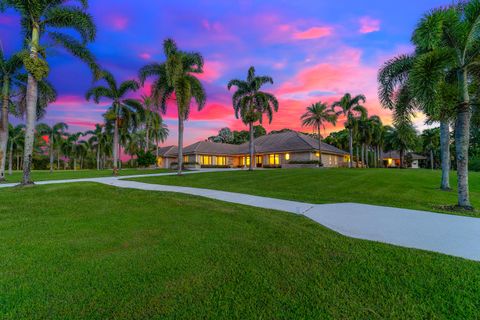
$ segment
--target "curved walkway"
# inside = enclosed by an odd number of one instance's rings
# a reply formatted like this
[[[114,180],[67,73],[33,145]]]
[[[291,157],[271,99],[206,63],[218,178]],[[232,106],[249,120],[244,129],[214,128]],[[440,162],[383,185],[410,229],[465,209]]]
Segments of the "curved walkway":
[[[268,209],[278,210],[303,215],[343,235],[355,238],[376,241],[411,248],[427,250],[478,261],[480,261],[480,219],[476,218],[434,213],[429,212],[352,203],[326,204],[313,204],[221,191],[206,189],[161,185],[121,180],[124,179],[149,176],[169,175],[173,173],[162,173],[158,174],[118,177],[49,181],[38,182],[38,184],[49,184],[83,182],[95,182],[117,187],[153,191],[173,192],[199,196],[222,201]],[[0,187],[15,186],[11,185],[0,185]]]

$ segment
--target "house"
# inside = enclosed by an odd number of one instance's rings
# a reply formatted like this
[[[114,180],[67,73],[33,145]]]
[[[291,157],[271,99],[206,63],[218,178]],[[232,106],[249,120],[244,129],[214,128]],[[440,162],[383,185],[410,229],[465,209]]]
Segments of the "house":
[[[384,163],[384,166],[388,168],[396,168],[400,167],[400,152],[398,151],[390,151],[388,152],[383,152],[382,155],[382,159]],[[426,160],[427,158],[421,155],[415,154],[416,153],[407,152],[405,155],[405,160],[409,159],[412,161],[410,162],[408,167],[411,168],[416,169],[420,168],[419,164],[420,160]]]
[[[292,131],[266,135],[255,139],[255,163],[257,167],[272,168],[283,168],[309,166],[315,166],[319,156],[318,140],[307,135]],[[186,167],[228,167],[232,168],[246,167],[250,165],[249,146],[248,142],[240,145],[236,145],[206,141],[200,141],[183,148],[183,161]],[[337,148],[322,142],[321,148],[322,158],[322,162],[325,167],[342,167],[348,165],[349,157],[348,153]],[[177,161],[177,147],[171,146],[159,149],[158,166],[165,168],[169,168],[176,165]]]

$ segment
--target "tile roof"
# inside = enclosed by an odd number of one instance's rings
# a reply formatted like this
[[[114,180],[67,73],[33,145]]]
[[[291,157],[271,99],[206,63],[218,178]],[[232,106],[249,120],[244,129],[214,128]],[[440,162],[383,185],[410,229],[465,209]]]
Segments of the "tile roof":
[[[318,150],[318,140],[307,135],[292,131],[265,135],[255,139],[255,152],[258,154],[264,153],[287,152],[313,152]],[[239,145],[220,143],[216,143],[208,141],[200,141],[183,148],[184,155],[199,154],[224,155],[240,155],[249,153],[249,142]],[[348,153],[326,143],[322,142],[322,152],[330,154],[347,155]],[[174,149],[167,152],[163,156],[177,156],[177,151],[175,147]]]
[[[393,150],[395,151],[382,152],[382,159],[389,159],[387,158],[396,159],[400,159],[400,153],[401,152]],[[409,153],[411,155],[413,160],[423,160],[427,159],[425,156],[419,155],[415,153],[407,152],[405,154],[406,157]]]

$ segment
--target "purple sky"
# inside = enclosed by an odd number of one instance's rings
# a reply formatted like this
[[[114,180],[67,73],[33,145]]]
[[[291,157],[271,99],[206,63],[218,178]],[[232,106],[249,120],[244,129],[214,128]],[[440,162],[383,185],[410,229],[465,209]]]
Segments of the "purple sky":
[[[181,49],[201,52],[205,58],[205,74],[201,76],[208,95],[207,107],[201,112],[193,112],[186,126],[186,143],[206,138],[226,126],[243,130],[242,122],[234,118],[231,103],[231,93],[226,90],[226,83],[233,78],[245,78],[248,67],[254,64],[258,74],[273,76],[275,84],[264,88],[276,95],[280,102],[280,110],[271,125],[265,125],[269,130],[287,127],[301,130],[299,118],[308,104],[321,100],[331,103],[346,92],[366,94],[370,114],[379,114],[388,124],[391,115],[378,104],[376,77],[379,66],[388,58],[411,50],[409,42],[413,28],[422,14],[432,8],[449,2],[434,0],[411,1],[347,0],[328,1],[243,0],[239,1],[197,0],[192,1],[103,0],[90,2],[90,8],[98,27],[97,41],[90,46],[102,67],[108,69],[120,80],[135,78],[139,68],[148,62],[163,61],[162,42],[167,37],[174,38]],[[51,72],[50,79],[59,91],[59,100],[49,107],[45,122],[68,122],[72,131],[85,130],[102,121],[102,114],[108,106],[104,103],[99,105],[84,101],[85,91],[92,85],[90,73],[85,65],[59,51],[48,49]],[[0,16],[0,40],[3,47],[9,54],[21,48],[22,40],[19,33],[18,20],[13,12]],[[168,143],[176,143],[176,110],[172,108],[164,118],[172,131]],[[342,129],[341,121],[336,129],[330,127],[327,131]]]

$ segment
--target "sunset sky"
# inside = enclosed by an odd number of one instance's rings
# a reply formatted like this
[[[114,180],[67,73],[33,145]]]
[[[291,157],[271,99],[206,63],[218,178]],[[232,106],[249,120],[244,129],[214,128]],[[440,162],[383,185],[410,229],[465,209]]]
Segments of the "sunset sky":
[[[97,41],[90,46],[102,67],[109,70],[120,80],[135,78],[139,68],[148,62],[163,62],[162,43],[167,36],[174,38],[181,49],[201,52],[205,59],[205,72],[201,77],[207,92],[207,105],[201,113],[194,111],[186,126],[186,144],[206,138],[226,126],[236,129],[245,129],[244,125],[234,117],[231,105],[231,92],[226,91],[226,83],[233,78],[245,78],[249,66],[255,66],[259,75],[271,75],[276,83],[263,89],[275,94],[280,102],[280,108],[271,125],[265,124],[268,130],[286,128],[301,129],[299,118],[308,104],[318,101],[332,102],[346,92],[366,94],[369,113],[380,115],[387,124],[390,120],[389,112],[381,108],[378,101],[376,77],[379,66],[387,59],[397,54],[412,51],[409,42],[413,28],[422,14],[434,7],[450,3],[437,0],[408,1],[362,0],[315,0],[241,0],[237,1],[211,0],[168,1],[158,0],[91,0],[90,8],[98,27]],[[84,100],[85,93],[92,84],[92,77],[87,67],[74,58],[47,48],[52,71],[50,78],[59,93],[59,100],[49,107],[45,122],[50,123],[62,121],[70,124],[70,131],[86,130],[101,122],[107,103],[98,105]],[[10,12],[0,16],[0,41],[5,51],[11,53],[22,48],[17,17]],[[164,118],[172,131],[167,143],[174,144],[177,137],[175,108],[173,106]],[[343,127],[341,122],[336,129]]]

